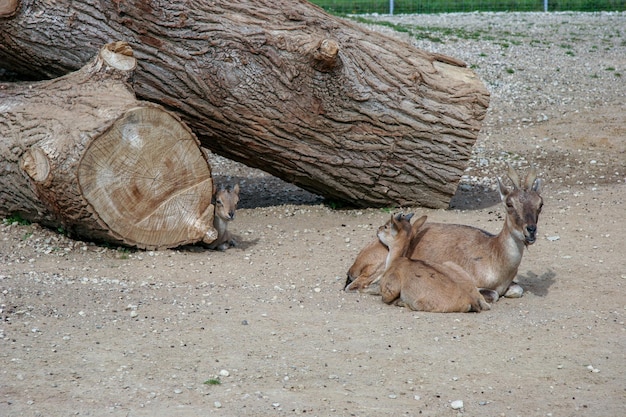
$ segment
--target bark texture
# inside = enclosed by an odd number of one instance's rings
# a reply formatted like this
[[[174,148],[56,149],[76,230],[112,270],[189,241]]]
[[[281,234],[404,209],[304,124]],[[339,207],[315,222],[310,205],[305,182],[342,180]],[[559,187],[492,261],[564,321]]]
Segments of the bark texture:
[[[0,216],[15,215],[52,227],[65,229],[69,234],[89,239],[153,249],[177,246],[202,240],[208,243],[218,237],[213,227],[212,182],[210,167],[194,134],[179,118],[155,104],[136,100],[128,81],[137,63],[128,44],[117,42],[105,46],[94,60],[78,71],[50,81],[0,84],[0,154],[2,161],[0,168]]]
[[[128,40],[140,62],[133,85],[138,97],[161,104],[174,111],[195,131],[202,145],[219,154],[263,170],[325,197],[361,206],[417,205],[446,208],[465,168],[488,106],[489,93],[472,71],[453,58],[432,54],[334,17],[306,1],[278,0],[245,0],[177,2],[165,1],[92,2],[88,0],[44,2],[21,0],[14,15],[0,19],[0,59],[8,69],[33,77],[54,77],[82,66],[95,52],[98,46],[112,39]]]

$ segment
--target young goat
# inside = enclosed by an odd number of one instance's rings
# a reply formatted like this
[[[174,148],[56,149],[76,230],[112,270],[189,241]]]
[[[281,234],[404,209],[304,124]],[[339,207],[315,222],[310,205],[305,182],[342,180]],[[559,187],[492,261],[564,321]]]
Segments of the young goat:
[[[385,270],[385,260],[388,254],[388,248],[378,238],[368,244],[358,255],[354,263],[348,272],[345,291],[358,291],[369,294],[380,295],[380,289],[379,282]],[[415,236],[427,217],[423,216],[414,223],[411,235]],[[415,244],[412,239],[407,250],[407,254],[411,254]],[[410,220],[411,216],[406,220]]]
[[[400,306],[405,306],[413,310],[433,312],[479,312],[483,310],[489,310],[490,306],[475,286],[468,274],[457,265],[451,262],[447,262],[441,265],[419,260],[410,259],[406,257],[412,238],[412,227],[410,223],[411,214],[406,216],[399,214],[393,217],[384,225],[379,228],[377,235],[380,240],[389,250],[386,260],[384,271],[380,280],[380,291],[384,302],[388,304],[394,303]],[[415,222],[413,230],[417,230],[427,220],[425,215]]]
[[[220,186],[215,193],[215,203],[214,226],[218,233],[217,239],[208,245],[209,249],[224,251],[230,247],[234,247],[238,244],[232,237],[227,228],[229,222],[234,220],[237,206],[239,199],[239,183],[233,187],[229,186]]]
[[[458,265],[470,275],[476,287],[494,290],[500,295],[513,298],[522,296],[523,289],[513,281],[517,273],[525,247],[536,242],[537,222],[543,203],[540,193],[542,180],[536,178],[536,171],[532,167],[523,184],[513,169],[509,165],[508,176],[514,187],[508,190],[498,178],[498,187],[502,201],[506,209],[506,218],[502,229],[499,234],[493,235],[481,229],[463,225],[430,223],[420,229],[411,241],[410,257],[438,264],[450,261]],[[374,242],[363,249],[348,272],[346,290],[360,290],[364,292],[375,292],[378,288],[369,289],[370,285],[379,279],[386,255],[386,248],[381,244]]]

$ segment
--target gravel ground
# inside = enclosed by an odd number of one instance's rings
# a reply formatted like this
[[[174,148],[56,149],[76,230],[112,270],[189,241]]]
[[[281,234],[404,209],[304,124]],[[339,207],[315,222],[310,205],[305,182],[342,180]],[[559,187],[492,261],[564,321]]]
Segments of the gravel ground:
[[[434,221],[471,224],[495,233],[502,227],[503,211],[495,202],[493,183],[509,161],[523,170],[534,162],[546,182],[537,242],[526,252],[517,278],[526,291],[521,299],[500,299],[490,311],[477,314],[426,314],[384,305],[378,297],[342,292],[346,272],[358,252],[390,214],[382,210],[330,210],[318,197],[263,173],[213,155],[211,164],[218,180],[242,183],[242,205],[231,228],[241,245],[222,253],[191,247],[158,252],[129,251],[80,242],[35,225],[0,224],[0,416],[269,416],[626,416],[626,338],[624,289],[626,118],[626,14],[524,13],[476,13],[432,16],[369,16],[411,29],[419,39],[377,24],[367,26],[415,43],[418,47],[463,59],[473,66],[493,95],[471,164],[452,203],[457,210],[412,209]]]

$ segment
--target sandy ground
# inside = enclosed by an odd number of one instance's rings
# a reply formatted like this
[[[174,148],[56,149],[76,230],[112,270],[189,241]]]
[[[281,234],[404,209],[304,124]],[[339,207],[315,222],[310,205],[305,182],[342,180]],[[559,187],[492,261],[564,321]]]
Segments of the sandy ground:
[[[345,274],[360,249],[375,236],[375,229],[389,218],[389,210],[334,210],[321,204],[319,198],[255,171],[225,163],[223,176],[243,183],[242,204],[232,228],[241,245],[222,253],[191,247],[155,252],[108,248],[69,238],[36,225],[0,224],[0,416],[245,416],[626,416],[626,335],[625,188],[626,109],[623,84],[616,84],[613,99],[520,127],[519,118],[489,113],[479,146],[501,148],[522,157],[522,171],[530,161],[538,164],[544,181],[544,209],[539,222],[539,240],[527,250],[517,276],[526,293],[519,299],[501,299],[489,311],[478,314],[432,314],[384,305],[378,297],[344,292]],[[451,210],[408,209],[435,221],[470,224],[496,233],[502,226],[504,212],[493,189],[469,185],[460,188]],[[502,164],[477,162],[470,174],[488,169],[503,176]],[[499,158],[498,152],[487,155],[492,162]]]

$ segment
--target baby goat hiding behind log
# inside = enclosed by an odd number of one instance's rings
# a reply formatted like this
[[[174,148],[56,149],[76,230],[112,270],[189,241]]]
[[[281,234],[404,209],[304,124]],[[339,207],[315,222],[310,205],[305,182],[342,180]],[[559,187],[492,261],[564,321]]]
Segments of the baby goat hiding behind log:
[[[485,299],[474,285],[469,275],[456,264],[449,262],[439,265],[406,257],[412,236],[412,229],[410,222],[411,214],[407,215],[399,214],[393,217],[384,225],[379,228],[377,235],[380,240],[389,250],[386,260],[384,272],[380,280],[380,289],[383,301],[388,304],[394,303],[400,306],[405,306],[413,310],[432,312],[479,312],[483,310],[489,310],[490,306]],[[417,230],[427,220],[425,215],[415,222],[413,230]]]
[[[230,233],[227,229],[229,222],[233,221],[235,217],[235,213],[239,199],[239,183],[233,186],[235,187],[221,185],[214,194],[215,203],[214,226],[218,233],[217,239],[208,245],[209,249],[224,251],[230,247],[234,247],[238,244],[232,237]]]
[[[524,291],[520,286],[513,282],[521,262],[524,249],[536,241],[538,218],[544,202],[540,195],[542,180],[536,177],[536,171],[534,167],[530,169],[523,184],[513,168],[509,166],[508,175],[514,188],[508,189],[498,178],[498,187],[502,202],[506,210],[506,218],[500,234],[494,235],[475,227],[453,224],[429,223],[420,229],[412,240],[411,258],[439,264],[450,262],[457,264],[470,275],[476,287],[494,290],[500,295],[507,297],[520,297]],[[372,242],[361,251],[349,271],[345,290],[378,291],[375,285],[369,286],[380,278],[388,249],[378,242]]]

